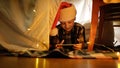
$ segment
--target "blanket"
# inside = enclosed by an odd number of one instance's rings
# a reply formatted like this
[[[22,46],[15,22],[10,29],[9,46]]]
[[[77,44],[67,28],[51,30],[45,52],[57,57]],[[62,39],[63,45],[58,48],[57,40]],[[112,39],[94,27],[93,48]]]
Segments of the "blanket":
[[[55,50],[47,51],[42,51],[32,50],[28,50],[24,52],[12,52],[6,51],[5,53],[1,53],[8,56],[26,57],[32,57],[47,58],[70,58],[85,59],[118,59],[118,57],[116,53],[117,52],[105,51],[106,50],[99,51],[101,50],[98,51],[94,50],[90,52],[87,52],[87,50],[77,50],[69,51],[65,51],[61,49],[53,49]]]

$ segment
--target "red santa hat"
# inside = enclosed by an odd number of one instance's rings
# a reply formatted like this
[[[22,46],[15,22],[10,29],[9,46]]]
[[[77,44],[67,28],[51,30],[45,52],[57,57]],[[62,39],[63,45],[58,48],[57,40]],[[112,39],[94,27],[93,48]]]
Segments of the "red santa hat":
[[[56,24],[57,24],[58,20],[61,21],[68,21],[74,19],[76,15],[76,9],[74,5],[70,3],[66,2],[63,2],[61,3],[55,18],[54,22],[52,26],[52,29],[55,28]]]
[[[74,19],[76,15],[76,9],[74,5],[70,3],[65,3],[68,5],[63,5],[61,9],[60,10],[60,14],[59,21],[68,21]]]

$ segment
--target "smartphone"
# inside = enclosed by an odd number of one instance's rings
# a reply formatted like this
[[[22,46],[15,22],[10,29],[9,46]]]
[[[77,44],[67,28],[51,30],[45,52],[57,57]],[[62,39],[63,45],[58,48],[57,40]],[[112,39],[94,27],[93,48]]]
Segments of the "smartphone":
[[[60,46],[64,48],[65,49],[74,50],[73,45],[76,45],[74,44],[57,44],[57,46]]]

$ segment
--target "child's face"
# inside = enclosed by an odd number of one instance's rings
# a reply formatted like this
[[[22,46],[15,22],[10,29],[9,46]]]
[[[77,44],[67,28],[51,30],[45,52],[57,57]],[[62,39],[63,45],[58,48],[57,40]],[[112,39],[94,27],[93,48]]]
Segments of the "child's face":
[[[74,24],[74,19],[73,19],[69,21],[61,21],[60,24],[61,26],[64,30],[69,31],[73,28]]]

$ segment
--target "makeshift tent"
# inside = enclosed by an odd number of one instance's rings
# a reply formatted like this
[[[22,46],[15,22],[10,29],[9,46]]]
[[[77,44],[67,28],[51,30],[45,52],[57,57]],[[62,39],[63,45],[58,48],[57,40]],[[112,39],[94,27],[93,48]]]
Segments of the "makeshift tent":
[[[49,49],[49,33],[53,24],[55,17],[59,7],[60,3],[64,1],[72,2],[76,6],[77,10],[76,22],[78,22],[84,25],[86,23],[90,23],[91,20],[92,0],[0,0],[0,46],[10,51],[15,52],[19,52],[33,49],[34,50],[45,51]],[[2,49],[1,47],[0,49]]]

